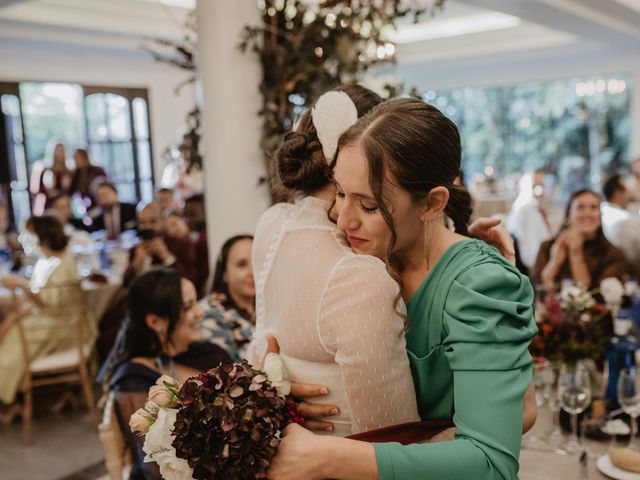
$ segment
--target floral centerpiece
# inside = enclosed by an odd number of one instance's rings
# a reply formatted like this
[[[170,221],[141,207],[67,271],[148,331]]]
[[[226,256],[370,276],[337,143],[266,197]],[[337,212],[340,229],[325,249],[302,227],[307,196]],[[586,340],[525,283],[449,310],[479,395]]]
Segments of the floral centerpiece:
[[[623,288],[618,288],[619,281],[615,279],[604,279],[600,289],[591,291],[581,286],[571,286],[563,289],[559,296],[554,292],[547,293],[542,304],[538,306],[537,318],[539,331],[531,345],[530,350],[534,358],[541,358],[556,362],[574,364],[580,360],[592,360],[601,366],[607,347],[607,343],[613,334],[613,324],[611,310],[622,303]]]
[[[290,387],[278,354],[268,354],[264,369],[270,372],[270,377],[264,372],[254,369],[248,362],[236,363],[225,362],[215,368],[188,379],[181,387],[173,377],[163,375],[150,390],[145,407],[134,413],[129,421],[132,431],[145,436],[143,449],[146,455],[143,461],[156,461],[163,479],[172,480],[209,479],[248,479],[267,478],[267,469],[276,452],[282,430],[291,422],[302,423],[302,416],[293,402],[288,402],[285,397]]]

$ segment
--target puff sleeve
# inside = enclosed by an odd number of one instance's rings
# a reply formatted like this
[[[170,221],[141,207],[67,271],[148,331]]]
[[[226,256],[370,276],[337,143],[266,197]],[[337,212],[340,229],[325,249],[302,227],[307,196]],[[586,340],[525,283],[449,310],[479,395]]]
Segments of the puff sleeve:
[[[456,438],[449,442],[403,446],[396,444],[374,444],[380,479],[435,478],[445,480],[462,480],[471,478],[494,479],[516,479],[518,472],[523,410],[523,396],[531,380],[532,364],[527,347],[537,330],[533,312],[533,291],[529,281],[508,266],[496,261],[489,261],[472,266],[452,280],[444,306],[443,319],[443,350],[452,372],[454,413],[453,420],[457,429]]]

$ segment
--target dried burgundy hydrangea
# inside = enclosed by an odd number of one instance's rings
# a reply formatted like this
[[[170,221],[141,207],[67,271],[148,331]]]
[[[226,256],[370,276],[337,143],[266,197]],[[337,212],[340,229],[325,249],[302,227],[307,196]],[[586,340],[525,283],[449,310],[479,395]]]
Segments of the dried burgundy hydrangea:
[[[178,413],[173,432],[175,436],[173,443],[178,457],[186,459],[194,470],[193,477],[197,479],[214,479],[233,480],[267,478],[266,472],[279,444],[279,435],[289,422],[288,406],[285,400],[278,395],[263,373],[252,368],[248,362],[244,361],[240,364],[223,363],[218,367],[190,379],[183,384],[181,391],[184,405]]]

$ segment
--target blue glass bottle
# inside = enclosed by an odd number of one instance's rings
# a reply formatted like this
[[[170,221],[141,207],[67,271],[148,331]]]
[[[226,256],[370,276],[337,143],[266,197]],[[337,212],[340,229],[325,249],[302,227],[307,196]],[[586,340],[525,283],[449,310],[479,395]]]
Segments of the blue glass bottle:
[[[608,367],[608,378],[605,396],[607,400],[617,402],[617,384],[621,369],[635,367],[635,352],[639,347],[638,340],[629,334],[623,337],[614,337],[610,340],[606,356]]]

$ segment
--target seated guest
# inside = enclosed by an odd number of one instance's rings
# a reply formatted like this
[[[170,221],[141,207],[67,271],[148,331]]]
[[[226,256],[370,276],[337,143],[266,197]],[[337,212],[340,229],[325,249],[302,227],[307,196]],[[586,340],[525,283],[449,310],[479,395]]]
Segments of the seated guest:
[[[179,210],[174,198],[174,191],[169,188],[161,188],[156,192],[155,201],[160,205],[163,215],[166,216],[171,213]]]
[[[0,258],[0,265],[3,264],[12,270],[20,268],[20,260],[19,253],[22,249],[22,248],[18,239],[18,235],[11,227],[10,214],[8,206],[0,196],[0,252],[2,252],[2,256]]]
[[[95,243],[88,232],[84,231],[85,226],[82,221],[73,217],[71,206],[71,202],[69,196],[65,194],[61,194],[51,199],[51,208],[46,212],[57,218],[63,225],[65,234],[69,237],[71,246],[80,244],[87,245],[92,245]]]
[[[197,265],[198,261],[194,250],[188,238],[177,238],[163,234],[163,220],[159,204],[154,202],[147,204],[140,204],[137,210],[137,219],[138,231],[142,241],[131,250],[130,263],[124,275],[123,284],[127,287],[135,276],[152,268],[170,267],[176,270],[188,278],[193,282],[197,280]]]
[[[52,216],[30,217],[26,226],[38,239],[40,249],[44,256],[37,260],[30,280],[13,275],[5,276],[0,282],[7,288],[21,288],[28,296],[30,301],[39,306],[54,306],[67,304],[74,299],[67,298],[64,290],[48,290],[43,287],[71,282],[77,280],[77,269],[75,260],[67,249],[68,239],[60,222]],[[4,403],[13,402],[21,384],[24,371],[24,366],[18,328],[14,326],[6,331],[0,345],[0,401]],[[57,319],[36,314],[33,318],[41,329],[42,334],[38,335],[38,342],[30,338],[30,354],[33,359],[72,347],[76,339],[70,338],[62,339],[58,336],[46,336],[46,329],[55,329]],[[85,327],[88,343],[92,343],[95,338],[95,324],[91,316],[87,314]],[[67,294],[71,295],[73,291],[69,290]]]
[[[117,189],[113,183],[107,182],[102,182],[97,188],[96,192],[97,202],[100,208],[100,213],[94,218],[90,228],[93,231],[106,230],[108,239],[118,239],[122,231],[136,229],[136,209],[134,205],[127,203],[119,202]]]
[[[200,194],[196,194],[186,199],[183,211],[184,217],[190,230],[191,239],[195,245],[196,254],[199,268],[197,285],[199,290],[204,287],[209,275],[209,263],[207,239],[206,224],[206,219],[204,201],[204,195]]]
[[[130,250],[129,264],[123,276],[122,288],[119,293],[112,301],[99,322],[99,337],[97,343],[97,348],[100,359],[104,359],[113,346],[117,333],[125,316],[125,299],[128,289],[135,278],[139,275],[152,269],[167,267],[173,268],[193,282],[197,279],[197,260],[194,249],[188,238],[175,238],[163,234],[160,206],[156,203],[139,204],[137,215],[137,222],[140,235],[143,239]]]
[[[76,167],[71,180],[71,184],[68,192],[72,198],[77,197],[81,202],[82,206],[88,214],[96,204],[96,198],[95,189],[98,183],[106,180],[107,176],[106,172],[102,168],[91,163],[87,150],[83,149],[78,149],[74,151],[73,158]]]
[[[566,278],[571,279],[573,283],[591,289],[599,287],[601,281],[608,277],[618,277],[622,282],[631,271],[631,266],[623,252],[608,241],[602,231],[600,212],[600,199],[596,193],[588,189],[583,189],[575,192],[570,196],[566,210],[564,225],[556,236],[542,244],[536,262],[533,275],[534,281],[547,288],[551,288]]]
[[[182,215],[176,212],[172,212],[164,218],[164,233],[171,237],[185,239],[190,239],[190,231],[188,226]]]
[[[637,157],[632,161],[631,170],[632,175],[627,179],[627,187],[629,195],[629,203],[628,207],[632,213],[638,214],[640,209],[640,157]]]
[[[534,266],[541,244],[552,236],[544,204],[545,199],[544,192],[544,172],[537,170],[525,174],[519,182],[519,193],[511,208],[505,223],[507,229],[513,236],[518,244],[521,261],[530,273]]]
[[[115,406],[121,429],[132,453],[133,462],[131,479],[161,479],[156,464],[152,462],[144,463],[142,447],[145,439],[131,433],[128,424],[131,414],[144,405],[148,391],[162,374],[174,376],[181,383],[191,376],[218,365],[220,361],[229,359],[224,351],[211,344],[194,344],[199,338],[198,319],[202,313],[193,284],[175,271],[160,269],[145,273],[136,279],[131,286],[127,301],[127,318],[120,333],[109,362],[105,367],[104,387],[116,392]]]
[[[246,349],[253,336],[255,325],[255,287],[252,263],[252,253],[253,237],[249,235],[238,235],[227,240],[222,247],[216,263],[212,293],[208,300],[208,306],[200,323],[203,339],[220,346],[226,350],[236,362],[246,357]]]
[[[603,191],[606,201],[601,204],[602,225],[604,233],[608,240],[623,251],[636,269],[636,275],[640,266],[640,215],[628,212],[627,208],[629,203],[629,196],[628,191],[620,175],[614,175],[607,180],[603,187]]]

